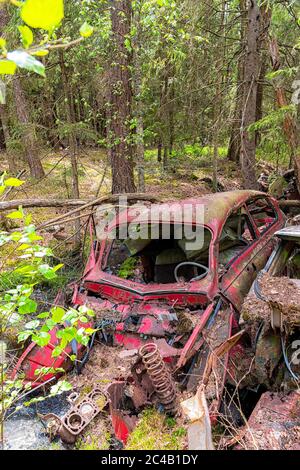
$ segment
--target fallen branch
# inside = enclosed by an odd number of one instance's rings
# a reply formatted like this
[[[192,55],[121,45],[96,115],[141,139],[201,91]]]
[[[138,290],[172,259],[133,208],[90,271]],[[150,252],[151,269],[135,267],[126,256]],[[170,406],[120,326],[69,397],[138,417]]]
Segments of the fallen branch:
[[[96,211],[91,211],[91,212],[83,214],[80,214],[76,216],[69,218],[61,220],[60,223],[66,224],[85,217],[89,217]],[[48,221],[50,222],[46,222],[43,224],[43,228],[47,229],[56,225],[56,222],[54,222]]]
[[[146,201],[153,202],[159,202],[159,199],[151,195],[144,194],[140,193],[135,193],[131,194],[121,194],[104,196],[84,204],[84,205],[70,211],[42,224],[37,227],[37,229],[40,229],[47,225],[55,223],[63,219],[69,218],[69,217],[74,215],[86,208],[92,207],[106,203],[117,203],[121,197],[126,197],[128,202]]]
[[[279,201],[279,205],[281,209],[291,208],[296,207],[294,208],[299,208],[300,206],[300,200],[281,200],[283,201]]]
[[[74,200],[70,199],[66,200],[56,199],[27,199],[29,200],[23,199],[15,200],[0,202],[0,211],[19,209],[18,208],[20,205],[24,208],[43,208],[52,207],[57,208],[72,207],[76,207],[85,205],[88,201],[80,200]]]
[[[104,203],[113,203],[117,202],[120,197],[125,195],[125,194],[121,195],[109,195],[98,198],[94,200],[86,201],[88,200],[72,199],[63,200],[61,199],[34,199],[24,200],[26,199],[6,201],[0,202],[0,211],[19,209],[18,208],[20,205],[24,208],[46,208],[51,207],[56,208],[60,208],[79,207],[75,210],[81,210],[88,207],[100,205]],[[152,195],[135,193],[137,194],[127,194],[128,201],[132,201],[145,200],[151,202],[159,202],[159,199]]]

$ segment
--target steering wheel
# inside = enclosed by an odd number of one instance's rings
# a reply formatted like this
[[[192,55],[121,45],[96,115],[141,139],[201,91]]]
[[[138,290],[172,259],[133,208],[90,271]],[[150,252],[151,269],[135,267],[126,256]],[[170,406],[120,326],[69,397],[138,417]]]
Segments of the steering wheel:
[[[202,279],[207,276],[208,272],[209,272],[209,268],[206,266],[196,262],[184,262],[177,265],[174,271],[174,276],[176,280],[176,282],[180,282],[178,275],[178,271],[181,267],[186,266],[194,266],[200,268],[204,271],[204,273],[191,279],[189,282],[193,281],[197,281]]]

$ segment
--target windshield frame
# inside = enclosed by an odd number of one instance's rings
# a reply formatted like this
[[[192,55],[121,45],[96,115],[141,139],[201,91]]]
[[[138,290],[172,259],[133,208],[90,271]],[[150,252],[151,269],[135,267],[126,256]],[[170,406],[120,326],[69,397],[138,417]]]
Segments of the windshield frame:
[[[206,230],[208,230],[211,236],[208,253],[208,273],[204,278],[198,281],[188,281],[184,283],[150,283],[146,284],[122,278],[114,274],[108,273],[103,270],[107,267],[107,262],[115,239],[110,239],[108,237],[100,241],[100,253],[97,264],[99,272],[103,281],[109,282],[120,287],[130,287],[137,291],[164,291],[168,292],[192,290],[198,290],[198,286],[210,285],[213,281],[215,277],[215,263],[213,262],[215,254],[215,246],[214,233],[211,227],[205,224],[199,224],[187,223],[183,225],[188,225],[194,227],[201,226]],[[171,221],[170,224],[174,225],[176,222]]]

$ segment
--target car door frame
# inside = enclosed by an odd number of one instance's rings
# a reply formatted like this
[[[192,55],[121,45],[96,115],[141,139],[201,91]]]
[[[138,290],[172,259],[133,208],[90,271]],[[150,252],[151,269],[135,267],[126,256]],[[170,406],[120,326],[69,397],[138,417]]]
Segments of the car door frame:
[[[251,197],[247,200],[237,207],[233,208],[227,216],[221,228],[221,233],[229,217],[235,212],[243,208],[247,216],[248,221],[256,237],[252,242],[248,245],[235,257],[227,264],[225,273],[219,279],[219,288],[223,295],[230,300],[237,310],[239,310],[245,297],[249,291],[258,273],[265,265],[274,248],[275,241],[273,238],[275,231],[282,226],[284,219],[279,207],[275,205],[270,197],[259,195],[255,198]],[[276,215],[276,221],[269,226],[262,234],[255,223],[255,222],[248,209],[247,204],[261,198],[266,198],[273,208]],[[219,266],[219,240],[217,252]],[[243,283],[243,277],[245,280]]]

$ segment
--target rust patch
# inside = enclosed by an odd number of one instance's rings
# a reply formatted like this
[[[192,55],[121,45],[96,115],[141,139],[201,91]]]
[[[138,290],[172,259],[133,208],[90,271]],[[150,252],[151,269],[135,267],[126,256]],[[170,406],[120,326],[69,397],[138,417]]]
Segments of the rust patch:
[[[235,449],[240,450],[244,449],[251,450],[300,450],[300,392],[298,391],[285,396],[268,392],[263,394],[255,408],[248,422],[248,424],[239,435],[238,439],[240,443]]]

